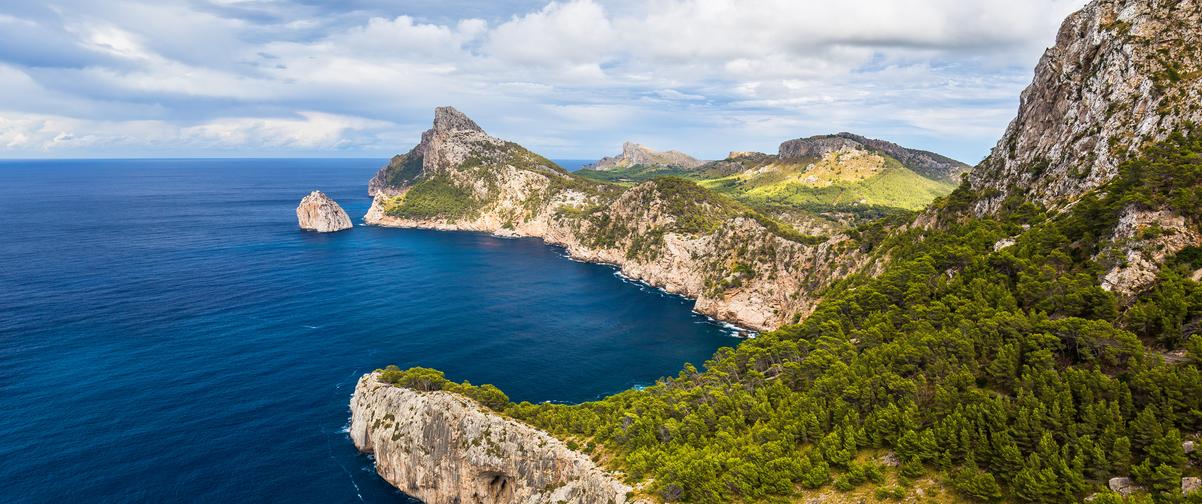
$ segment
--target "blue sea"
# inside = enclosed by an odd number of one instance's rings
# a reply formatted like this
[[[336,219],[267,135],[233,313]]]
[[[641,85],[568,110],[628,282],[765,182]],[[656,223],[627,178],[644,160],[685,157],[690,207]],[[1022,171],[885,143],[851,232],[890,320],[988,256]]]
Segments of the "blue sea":
[[[299,231],[294,211],[300,198],[315,188],[327,192],[358,222],[370,203],[365,184],[384,159],[77,160],[0,161],[0,502],[412,502],[377,477],[369,457],[356,453],[346,433],[351,392],[359,375],[388,364],[437,367],[456,380],[495,384],[516,400],[577,402],[590,400],[678,372],[684,362],[702,363],[719,347],[738,344],[728,329],[691,312],[691,301],[623,280],[610,267],[575,262],[536,239],[503,239],[481,234],[364,227],[328,235]]]

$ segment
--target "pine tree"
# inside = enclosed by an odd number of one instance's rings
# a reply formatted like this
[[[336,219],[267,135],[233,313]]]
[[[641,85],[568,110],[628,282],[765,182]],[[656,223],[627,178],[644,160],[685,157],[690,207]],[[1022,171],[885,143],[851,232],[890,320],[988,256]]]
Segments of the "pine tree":
[[[1128,437],[1124,436],[1119,436],[1115,441],[1111,449],[1110,458],[1110,468],[1114,475],[1124,475],[1129,473],[1132,463],[1131,443]]]

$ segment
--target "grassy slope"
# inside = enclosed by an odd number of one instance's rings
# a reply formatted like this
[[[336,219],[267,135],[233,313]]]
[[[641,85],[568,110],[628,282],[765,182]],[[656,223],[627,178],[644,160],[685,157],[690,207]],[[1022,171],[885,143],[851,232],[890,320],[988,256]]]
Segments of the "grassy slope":
[[[939,197],[949,194],[956,184],[927,178],[907,168],[893,158],[885,156],[884,169],[873,173],[851,166],[831,166],[819,163],[817,176],[824,184],[806,183],[805,178],[815,173],[804,170],[809,163],[747,163],[745,171],[724,176],[704,166],[696,170],[641,165],[615,170],[582,170],[576,173],[587,178],[626,185],[632,185],[652,178],[664,176],[680,176],[696,181],[702,186],[730,196],[760,208],[776,206],[844,208],[861,207],[881,207],[915,210],[923,208]],[[765,172],[757,171],[766,166],[774,169]]]

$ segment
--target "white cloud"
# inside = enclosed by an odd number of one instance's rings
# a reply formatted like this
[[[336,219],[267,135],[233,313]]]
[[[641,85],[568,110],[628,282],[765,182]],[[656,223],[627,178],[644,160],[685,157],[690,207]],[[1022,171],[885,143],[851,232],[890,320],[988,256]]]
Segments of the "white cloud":
[[[341,151],[388,155],[409,148],[383,139],[414,139],[428,124],[433,105],[455,104],[493,131],[555,156],[591,156],[609,152],[625,137],[653,137],[658,145],[712,157],[733,149],[769,149],[786,138],[849,129],[977,160],[993,144],[1016,108],[1018,94],[1063,17],[1085,0],[862,0],[838,4],[813,0],[649,0],[566,0],[486,19],[446,12],[348,10],[287,2],[120,2],[101,6],[80,0],[62,0],[55,8],[0,9],[0,111],[0,157],[82,150],[160,153],[178,143],[180,151],[231,150],[284,152]],[[39,46],[22,48],[12,42],[37,37]]]

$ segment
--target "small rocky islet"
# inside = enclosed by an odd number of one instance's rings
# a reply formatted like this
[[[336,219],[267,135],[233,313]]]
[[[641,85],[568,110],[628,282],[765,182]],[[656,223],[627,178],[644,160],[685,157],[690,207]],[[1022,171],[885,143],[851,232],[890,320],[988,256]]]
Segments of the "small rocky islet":
[[[299,227],[304,230],[314,231],[324,233],[336,232],[352,228],[353,226],[349,216],[339,204],[321,191],[313,191],[301,200],[296,210]]]

